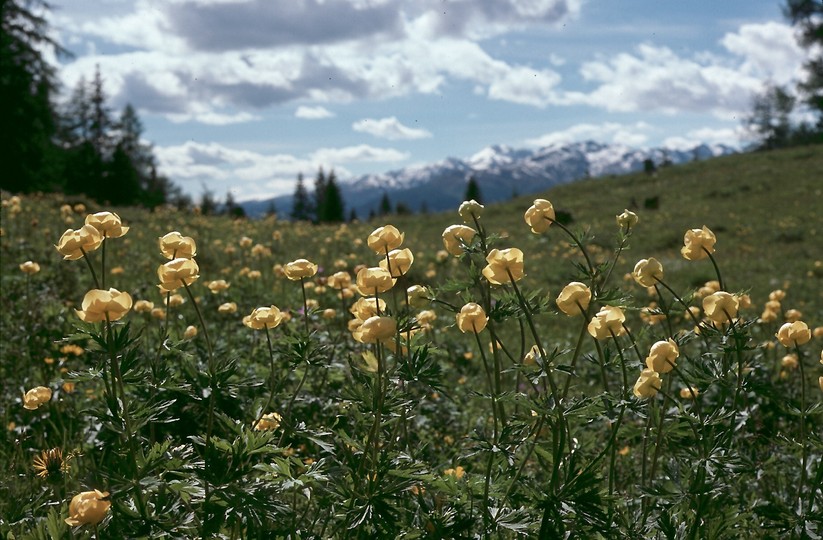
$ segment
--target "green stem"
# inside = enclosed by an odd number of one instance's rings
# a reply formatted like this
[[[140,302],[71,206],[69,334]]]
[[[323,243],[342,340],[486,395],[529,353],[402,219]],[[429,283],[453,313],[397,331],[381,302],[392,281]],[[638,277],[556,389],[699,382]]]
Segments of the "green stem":
[[[715,270],[721,290],[725,291],[727,290],[720,270],[718,265],[715,259],[712,254],[705,248],[703,248],[704,251],[708,256]]]
[[[800,383],[801,394],[800,417],[800,439],[802,456],[801,463],[801,471],[800,484],[798,490],[798,497],[799,513],[804,516],[803,499],[803,493],[806,481],[808,454],[808,449],[806,443],[806,380],[803,356],[799,346],[796,344],[795,348],[798,359],[798,364],[800,372],[801,384]],[[812,508],[811,503],[806,507],[806,511],[810,511]],[[811,490],[813,495],[816,488]]]
[[[100,289],[102,288],[93,267],[86,251],[81,248],[81,252],[94,281],[95,285],[95,288]]]
[[[308,315],[307,298],[305,288],[305,278],[301,277],[300,280],[302,294],[304,314],[304,323],[307,336],[309,333],[309,322]]]

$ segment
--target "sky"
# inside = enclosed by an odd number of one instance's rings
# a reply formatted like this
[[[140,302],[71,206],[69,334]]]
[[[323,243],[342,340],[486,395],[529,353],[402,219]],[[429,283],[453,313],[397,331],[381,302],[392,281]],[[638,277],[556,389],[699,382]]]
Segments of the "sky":
[[[221,199],[229,190],[237,201],[293,193],[298,172],[312,179],[320,166],[342,179],[471,155],[492,144],[531,148],[589,139],[632,146],[684,148],[703,142],[742,146],[748,141],[742,122],[766,84],[792,84],[801,78],[805,54],[781,11],[781,0],[53,0],[50,19],[56,39],[75,56],[56,60],[66,97],[82,78],[91,80],[98,65],[113,109],[119,110],[129,102],[138,110],[162,172],[196,199],[207,189]]]

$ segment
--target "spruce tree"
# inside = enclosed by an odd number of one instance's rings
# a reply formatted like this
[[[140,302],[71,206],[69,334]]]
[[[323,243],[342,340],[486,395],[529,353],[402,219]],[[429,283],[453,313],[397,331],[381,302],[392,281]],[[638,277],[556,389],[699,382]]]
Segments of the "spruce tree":
[[[297,182],[292,202],[291,218],[296,221],[309,220],[311,216],[310,201],[304,183],[303,173],[298,173]]]
[[[392,210],[392,206],[387,193],[384,191],[379,204],[378,215],[383,216],[390,214]]]
[[[322,201],[322,213],[318,213],[318,221],[328,223],[339,223],[344,221],[345,211],[343,198],[336,181],[336,177],[332,169],[326,181],[325,192]]]
[[[482,204],[482,198],[479,186],[474,176],[470,176],[468,181],[464,198],[465,201],[474,200],[477,202]]]
[[[313,217],[315,222],[320,222],[325,214],[325,196],[327,183],[327,179],[321,166],[318,171],[315,181],[314,188],[314,198]]]

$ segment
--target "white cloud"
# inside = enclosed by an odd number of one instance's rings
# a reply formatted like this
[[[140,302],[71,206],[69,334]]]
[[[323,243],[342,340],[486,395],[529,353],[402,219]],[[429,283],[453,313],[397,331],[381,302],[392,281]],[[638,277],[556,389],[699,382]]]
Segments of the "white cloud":
[[[312,107],[306,106],[299,106],[296,110],[294,114],[297,118],[313,120],[331,118],[337,116],[333,112],[321,106],[316,106]]]
[[[664,139],[663,146],[668,148],[680,150],[689,150],[700,144],[723,144],[734,147],[738,146],[741,141],[746,139],[747,135],[745,128],[741,125],[735,127],[705,128],[701,128],[689,131],[684,136],[674,136]]]
[[[367,145],[358,145],[349,147],[335,148],[321,148],[316,150],[312,155],[312,159],[317,162],[323,163],[336,168],[337,163],[360,162],[395,162],[407,160],[410,156],[408,153],[388,148],[378,148]]]
[[[421,128],[413,128],[403,125],[395,116],[377,119],[364,119],[353,123],[352,129],[358,132],[367,133],[376,137],[391,140],[409,140],[429,138],[433,135],[430,132]]]
[[[535,147],[541,147],[567,144],[578,141],[591,140],[598,142],[620,144],[633,147],[643,146],[647,143],[652,126],[644,122],[638,122],[631,124],[624,124],[609,122],[598,124],[584,123],[571,126],[565,129],[548,133],[536,138],[526,140],[525,145]]]

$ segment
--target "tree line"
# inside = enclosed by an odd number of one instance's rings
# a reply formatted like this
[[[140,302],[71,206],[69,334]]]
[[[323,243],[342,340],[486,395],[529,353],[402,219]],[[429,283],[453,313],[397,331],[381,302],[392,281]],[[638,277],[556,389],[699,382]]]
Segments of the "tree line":
[[[765,90],[754,98],[750,113],[744,120],[744,126],[756,137],[755,148],[763,150],[767,150],[803,144],[823,143],[823,0],[786,0],[783,10],[786,16],[799,31],[800,43],[811,53],[804,66],[804,77],[792,88],[788,85],[767,84]],[[799,115],[802,119],[796,120]]]
[[[0,179],[0,188],[14,192],[62,192],[70,195],[79,194],[116,205],[140,205],[152,207],[169,202],[184,205],[191,203],[170,180],[158,173],[152,146],[142,139],[143,125],[134,107],[129,104],[116,114],[111,108],[106,97],[102,76],[98,67],[92,80],[81,79],[72,91],[69,99],[63,106],[55,103],[59,89],[55,69],[43,58],[43,51],[51,49],[60,57],[70,56],[69,52],[49,37],[45,15],[50,6],[43,0],[0,0],[2,19],[0,30],[0,129],[0,156],[5,167]]]

